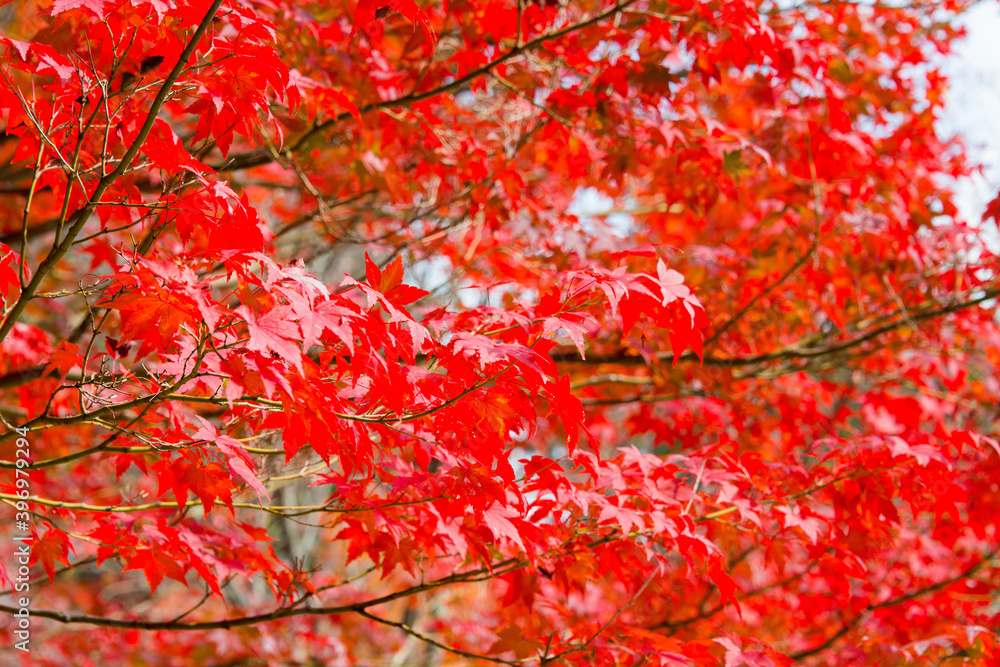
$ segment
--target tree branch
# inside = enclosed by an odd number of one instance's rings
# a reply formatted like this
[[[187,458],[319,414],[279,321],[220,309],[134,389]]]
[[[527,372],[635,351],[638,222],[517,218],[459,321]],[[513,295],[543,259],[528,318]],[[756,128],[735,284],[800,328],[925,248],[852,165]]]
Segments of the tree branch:
[[[423,101],[457,90],[472,81],[489,73],[512,58],[525,52],[533,50],[545,43],[591,26],[617,14],[636,2],[636,0],[627,0],[616,4],[608,10],[583,21],[515,46],[498,58],[448,83],[424,92],[415,92],[395,99],[371,103],[358,109],[359,115],[382,109],[409,105]],[[275,159],[270,151],[264,149],[241,155],[234,156],[221,164],[212,166],[217,172],[242,170],[268,164]],[[288,150],[294,153],[317,134],[351,116],[351,112],[345,112],[316,125],[299,138]]]
[[[24,289],[0,327],[0,341],[4,340],[38,289],[42,281],[63,257],[88,221],[106,191],[127,171],[152,129],[160,109],[165,102],[173,85],[184,69],[187,61],[194,52],[201,38],[207,30],[223,0],[213,0],[212,4],[179,57],[178,61],[166,78],[152,102],[143,124],[132,143],[123,155],[115,169],[102,177],[86,204],[70,218],[74,221],[66,234],[52,249],[36,270],[30,282]]]
[[[953,577],[924,587],[898,597],[875,604],[870,604],[856,616],[845,624],[836,632],[820,644],[810,649],[791,654],[789,657],[797,661],[824,651],[859,624],[870,612],[900,604],[915,598],[951,585],[969,578],[991,562],[999,550],[995,549],[984,556],[982,560]]]

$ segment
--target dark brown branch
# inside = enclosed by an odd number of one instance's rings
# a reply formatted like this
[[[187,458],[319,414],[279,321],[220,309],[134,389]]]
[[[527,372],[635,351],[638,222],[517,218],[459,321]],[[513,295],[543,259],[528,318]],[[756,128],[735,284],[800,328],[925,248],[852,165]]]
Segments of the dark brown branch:
[[[390,100],[372,103],[359,108],[358,113],[363,114],[382,109],[406,106],[439,96],[459,89],[476,79],[489,74],[495,69],[512,58],[525,52],[533,50],[545,43],[591,26],[615,15],[636,2],[636,0],[627,0],[615,4],[612,8],[586,20],[538,37],[515,47],[498,58],[444,85],[422,92],[415,92],[408,95]],[[249,153],[234,156],[222,164],[212,166],[217,172],[242,170],[268,164],[274,160],[274,154],[268,150],[260,150]],[[288,150],[294,153],[317,134],[339,123],[353,114],[345,112],[316,125],[297,140]]]
[[[859,624],[867,614],[873,611],[898,605],[910,600],[946,587],[969,578],[992,561],[998,550],[994,549],[983,557],[979,562],[953,577],[924,587],[911,592],[883,602],[869,605],[851,620],[847,622],[836,632],[818,645],[810,649],[791,654],[789,657],[796,661],[820,653],[828,648]]]
[[[85,614],[75,614],[47,609],[32,609],[31,616],[51,619],[66,624],[81,623],[99,626],[147,630],[163,630],[178,631],[224,629],[258,624],[298,616],[327,616],[351,613],[359,613],[380,605],[453,584],[470,583],[492,579],[528,566],[530,561],[520,558],[509,558],[479,569],[458,573],[365,601],[346,605],[323,607],[299,607],[299,602],[276,609],[270,613],[243,617],[197,622],[159,621],[148,621],[137,619],[117,619]],[[585,543],[586,548],[592,548],[618,541],[633,539],[633,535],[614,533]],[[0,612],[12,614],[17,613],[17,608],[0,604]],[[562,548],[568,548],[571,542],[563,543]]]
[[[152,621],[109,618],[84,614],[74,614],[48,609],[32,609],[31,616],[51,619],[65,624],[80,623],[98,626],[148,630],[172,630],[179,631],[223,629],[259,624],[299,616],[326,616],[350,613],[361,613],[372,607],[452,584],[478,581],[483,577],[491,578],[527,566],[527,561],[509,559],[494,565],[492,569],[486,568],[456,574],[366,601],[352,604],[326,607],[281,607],[270,613],[250,616],[198,622],[166,621]],[[17,608],[0,604],[0,612],[12,614],[17,613]]]
[[[0,342],[5,338],[37,291],[41,283],[67,252],[88,221],[104,194],[129,168],[152,129],[160,110],[170,93],[172,87],[180,75],[212,21],[223,0],[214,0],[183,51],[175,65],[164,81],[152,103],[141,128],[113,171],[103,176],[86,204],[71,217],[72,223],[64,238],[55,245],[39,266],[31,280],[25,287],[0,327]]]
[[[507,665],[517,665],[524,661],[510,661],[481,654],[474,653],[450,646],[444,644],[432,638],[417,631],[406,624],[401,622],[395,622],[372,614],[364,610],[357,612],[364,617],[381,624],[397,628],[423,642],[429,645],[460,656],[477,660]]]
[[[920,311],[913,311],[897,320],[861,334],[853,338],[825,346],[804,346],[794,345],[770,352],[748,357],[717,357],[706,354],[701,363],[706,366],[731,368],[749,366],[784,360],[820,358],[849,350],[897,329],[909,326],[913,322],[936,318],[978,305],[986,301],[1000,297],[1000,288],[986,289],[980,297],[964,301],[958,302],[937,308],[931,308]],[[590,355],[584,360],[574,353],[552,354],[553,360],[559,363],[639,365],[645,365],[645,359],[636,355],[627,355],[623,352],[607,355]],[[684,362],[698,362],[698,357],[690,352],[681,355],[679,361]],[[674,355],[669,351],[657,353],[657,359],[668,360]]]

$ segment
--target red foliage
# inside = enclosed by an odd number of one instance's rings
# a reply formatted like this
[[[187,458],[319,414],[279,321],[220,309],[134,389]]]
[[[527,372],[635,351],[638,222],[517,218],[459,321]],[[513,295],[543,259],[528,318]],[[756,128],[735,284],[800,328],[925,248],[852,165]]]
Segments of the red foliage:
[[[0,298],[0,457],[2,624],[11,634],[1,662],[46,665],[422,665],[443,664],[580,665],[997,664],[1000,450],[994,425],[1000,392],[997,258],[980,242],[978,221],[961,221],[946,183],[971,171],[961,149],[933,132],[946,82],[933,65],[959,34],[953,21],[965,2],[716,1],[332,0],[17,0],[4,6],[5,47],[0,65]]]

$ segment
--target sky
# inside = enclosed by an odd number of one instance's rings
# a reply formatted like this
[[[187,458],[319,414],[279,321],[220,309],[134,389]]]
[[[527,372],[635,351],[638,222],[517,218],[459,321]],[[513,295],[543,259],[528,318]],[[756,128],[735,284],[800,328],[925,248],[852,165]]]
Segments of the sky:
[[[957,201],[962,217],[968,221],[979,221],[986,206],[1000,191],[1000,0],[982,0],[960,20],[967,30],[967,36],[955,44],[952,53],[943,60],[942,67],[951,82],[945,112],[936,128],[943,139],[958,134],[965,144],[972,161],[983,166],[983,172],[954,185],[958,195]],[[582,215],[606,210],[614,203],[594,189],[580,191],[570,212]],[[994,251],[1000,252],[1000,235],[994,223],[990,222],[983,227],[983,241],[992,246]],[[619,223],[623,234],[627,234],[629,216],[618,214],[618,218],[610,221]]]
[[[967,37],[955,44],[953,52],[946,59],[942,68],[951,81],[944,114],[938,125],[939,134],[944,137],[957,134],[962,138],[973,161],[984,166],[983,174],[957,183],[958,205],[963,217],[970,221],[979,220],[986,205],[1000,190],[1000,3],[995,0],[985,0],[964,15],[962,22],[967,30]],[[995,251],[1000,245],[1000,237],[993,223],[983,229],[984,241],[993,245]]]
[[[936,129],[943,138],[960,135],[974,164],[982,165],[983,172],[954,184],[960,213],[966,221],[980,221],[987,204],[1000,193],[1000,0],[982,0],[975,7],[967,12],[961,20],[967,31],[966,37],[954,44],[952,53],[943,60],[942,69],[951,81],[945,109]],[[614,202],[592,188],[579,191],[570,212],[583,216],[607,210]],[[995,252],[1000,253],[1000,234],[994,222],[983,224],[981,240]],[[608,220],[616,225],[623,236],[628,234],[630,216],[615,213]],[[467,293],[462,300],[474,302],[475,296]]]

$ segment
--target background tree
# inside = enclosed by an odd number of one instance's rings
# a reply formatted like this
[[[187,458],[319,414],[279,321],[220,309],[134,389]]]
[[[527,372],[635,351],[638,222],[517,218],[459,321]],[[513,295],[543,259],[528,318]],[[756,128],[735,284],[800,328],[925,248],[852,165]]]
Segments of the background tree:
[[[997,659],[1000,445],[993,437],[998,384],[997,260],[978,239],[978,225],[958,219],[947,183],[971,170],[960,147],[933,132],[946,83],[933,64],[958,34],[952,23],[966,2],[595,0],[315,1],[255,0],[44,0],[7,3],[2,73],[0,394],[4,589],[30,583],[30,657],[9,644],[3,659],[47,665],[431,665],[446,664],[577,665],[990,664]],[[31,534],[31,580],[19,581],[14,536]],[[0,602],[6,628],[15,630],[18,593]]]

